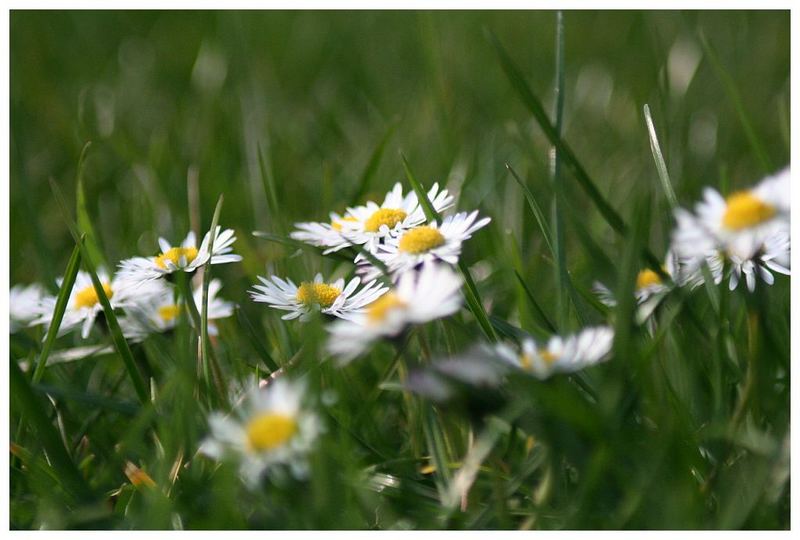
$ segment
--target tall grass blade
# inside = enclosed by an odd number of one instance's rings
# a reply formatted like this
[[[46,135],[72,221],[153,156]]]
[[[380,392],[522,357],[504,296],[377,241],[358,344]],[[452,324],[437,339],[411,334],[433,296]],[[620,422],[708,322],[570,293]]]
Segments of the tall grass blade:
[[[536,300],[532,292],[525,282],[519,272],[515,270],[515,275],[520,285],[524,291],[528,300],[529,304],[540,323],[552,333],[557,333],[557,329],[548,317],[540,305]]]
[[[225,396],[225,386],[222,376],[211,347],[208,330],[208,293],[211,276],[211,256],[204,266],[203,271],[201,313],[201,322],[200,326],[201,334],[201,340],[200,344],[201,354],[201,359],[206,373],[210,363],[213,373],[220,399],[224,402]],[[209,236],[209,253],[213,253],[214,243],[222,205],[224,199],[223,195],[220,195],[213,216]],[[188,299],[194,304],[193,296]]]
[[[506,168],[514,179],[522,189],[526,200],[531,211],[542,233],[545,242],[549,250],[555,259],[557,254],[553,241],[552,233],[544,214],[532,193],[524,181],[519,176],[509,163],[505,163]]]
[[[143,403],[149,400],[147,386],[138,369],[130,349],[120,327],[116,316],[111,306],[102,284],[97,275],[95,265],[82,240],[82,236],[70,216],[68,208],[58,185],[51,179],[50,183],[54,195],[60,207],[65,221],[77,245],[81,250],[81,256],[84,266],[89,274],[103,311],[108,328],[116,349],[122,359],[138,397]]]
[[[265,155],[265,151],[259,143],[258,148],[258,158],[262,182],[267,200],[268,205],[270,212],[270,221],[275,224],[277,229],[282,230],[280,227],[280,220],[281,212],[278,203],[277,191],[274,178],[271,167],[271,163],[268,162]]]
[[[66,309],[70,294],[74,285],[81,262],[81,251],[80,246],[78,243],[73,250],[72,254],[68,262],[60,289],[57,297],[53,315],[48,329],[43,347],[38,359],[32,378],[33,383],[38,383],[41,379],[44,373],[48,358],[57,337],[59,328],[63,318]],[[84,238],[80,237],[79,243],[83,242]]]
[[[92,142],[87,142],[84,146],[81,152],[77,168],[76,181],[76,219],[78,227],[85,235],[85,246],[98,266],[107,266],[106,262],[99,247],[97,239],[86,205],[85,192],[83,178],[84,180],[85,160]]]
[[[668,171],[660,146],[650,110],[649,105],[645,104],[643,108],[645,120],[648,131],[651,149],[661,184],[671,209],[675,210],[678,206],[678,202],[669,175]]]
[[[493,342],[498,341],[492,325],[482,303],[476,286],[466,265],[462,260],[458,260],[458,267],[462,274],[465,282],[465,297],[469,307],[482,329],[488,339]],[[405,156],[401,154],[404,168],[407,179],[416,193],[428,221],[436,221],[441,222],[441,217],[435,209],[429,199],[424,189],[414,175]]]
[[[398,124],[396,121],[390,124],[383,136],[374,149],[360,177],[358,185],[350,199],[353,204],[357,204],[360,200],[368,191],[372,180],[377,170],[387,145],[396,130]]]
[[[253,231],[252,234],[255,237],[264,239],[268,241],[281,244],[291,248],[302,250],[315,253],[320,256],[334,258],[342,261],[353,262],[353,257],[341,251],[337,251],[326,254],[323,253],[325,249],[315,246],[287,237],[263,231]]]

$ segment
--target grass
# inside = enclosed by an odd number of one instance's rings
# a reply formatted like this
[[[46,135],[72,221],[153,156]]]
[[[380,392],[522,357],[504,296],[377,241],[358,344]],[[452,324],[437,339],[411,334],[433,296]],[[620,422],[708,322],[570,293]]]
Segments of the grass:
[[[668,247],[672,205],[691,206],[707,184],[729,194],[789,161],[789,12],[371,12],[12,12],[11,16],[11,106],[10,271],[12,284],[39,281],[56,294],[55,279],[155,251],[159,235],[178,242],[191,227],[201,234],[215,223],[236,229],[240,263],[205,267],[199,327],[184,312],[174,332],[129,345],[122,338],[113,312],[84,343],[76,333],[56,338],[56,328],[33,328],[11,335],[11,528],[213,529],[710,528],[782,529],[789,528],[789,278],[750,292],[712,285],[667,297],[657,310],[655,329],[635,324],[632,291],[638,270],[659,261]],[[380,343],[369,355],[342,368],[324,358],[325,321],[283,322],[278,312],[252,302],[246,292],[260,275],[348,277],[353,271],[350,256],[330,255],[287,238],[294,222],[317,220],[383,194],[398,180],[421,193],[436,181],[458,194],[459,210],[479,209],[493,221],[466,243],[460,270],[468,280],[465,307],[453,317],[417,328],[402,344]],[[279,371],[307,380],[327,429],[309,458],[309,479],[272,479],[255,491],[245,488],[235,466],[196,455],[211,409],[221,409],[245,379]],[[483,341],[530,334],[540,338],[606,322],[617,330],[612,361],[548,381],[511,375],[499,392],[495,412],[475,417],[472,399],[437,405],[403,389],[410,370]],[[207,335],[207,290],[210,277],[223,280],[222,296],[239,304],[233,317],[217,321],[218,336]],[[55,362],[56,354],[93,343],[115,346],[89,358]],[[590,292],[595,280],[609,285],[622,301],[609,311]],[[154,482],[132,481],[130,462]],[[109,302],[95,275],[98,299]]]

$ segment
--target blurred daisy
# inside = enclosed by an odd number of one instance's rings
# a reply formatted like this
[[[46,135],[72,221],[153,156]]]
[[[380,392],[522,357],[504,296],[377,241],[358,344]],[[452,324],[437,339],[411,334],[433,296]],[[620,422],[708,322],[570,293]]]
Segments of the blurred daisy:
[[[210,413],[209,420],[210,434],[201,444],[200,452],[216,460],[231,459],[240,461],[240,472],[245,482],[254,487],[267,469],[286,465],[296,477],[304,477],[307,472],[306,456],[311,449],[320,431],[320,424],[315,414],[303,406],[305,388],[302,383],[289,381],[279,377],[261,389],[254,381],[250,386],[242,403],[229,416],[219,412]]]
[[[348,209],[344,218],[337,222],[341,228],[341,233],[353,244],[363,245],[368,252],[375,253],[379,245],[388,237],[395,237],[404,231],[422,224],[427,220],[425,214],[414,190],[403,196],[402,185],[398,182],[386,196],[383,202],[380,206],[370,200],[364,205]],[[453,197],[445,190],[439,191],[438,183],[435,183],[426,195],[438,213],[447,209],[453,204]]]
[[[545,379],[554,373],[565,372],[573,372],[601,362],[607,359],[613,343],[614,334],[612,328],[603,326],[583,329],[579,333],[566,337],[552,336],[545,347],[538,346],[532,338],[524,339],[519,350],[506,344],[495,345],[497,354],[512,365],[541,379]]]
[[[159,238],[160,254],[154,257],[136,257],[121,261],[119,265],[119,274],[120,279],[137,283],[160,278],[177,271],[193,272],[210,260],[210,264],[220,264],[241,261],[241,256],[232,253],[232,245],[236,239],[232,229],[223,230],[218,226],[215,232],[213,252],[209,250],[210,240],[210,231],[204,237],[198,249],[196,245],[196,237],[194,232],[189,232],[180,246],[173,246],[163,238]]]
[[[157,280],[161,290],[156,294],[150,295],[138,300],[126,310],[126,316],[119,321],[125,337],[133,341],[140,341],[150,334],[167,332],[175,327],[185,306],[172,287]],[[234,304],[217,297],[222,285],[220,280],[214,279],[209,283],[208,300],[209,335],[217,335],[217,328],[212,321],[228,317],[233,314]],[[198,310],[202,311],[202,283],[193,290],[193,298]],[[190,325],[193,320],[189,319]]]
[[[69,296],[65,312],[59,330],[59,336],[80,327],[82,338],[87,338],[96,319],[104,311],[89,274],[83,271],[79,271]],[[112,279],[103,269],[99,269],[96,274],[102,285],[103,290],[111,305],[112,309],[131,307],[147,298],[160,292],[161,288],[155,284],[148,283],[138,287],[118,276]],[[44,300],[45,311],[34,323],[49,324],[52,319],[55,308],[56,300],[53,296]],[[56,281],[61,286],[63,278]]]
[[[289,234],[291,238],[319,247],[329,248],[322,253],[326,254],[334,252],[353,245],[342,233],[343,224],[354,223],[357,218],[350,216],[341,216],[336,213],[330,213],[330,223],[308,222],[296,223],[295,226],[298,230]]]
[[[470,238],[474,232],[487,225],[492,220],[487,217],[478,219],[478,210],[471,213],[463,212],[443,218],[441,226],[434,222],[426,225],[421,225],[405,231],[398,237],[388,239],[384,245],[380,246],[376,256],[386,264],[390,273],[403,272],[414,268],[423,263],[430,263],[442,261],[452,265],[457,264],[461,251],[462,242]]]
[[[715,251],[721,251],[726,257],[735,257],[741,261],[747,261],[764,249],[765,242],[778,231],[788,229],[790,205],[790,172],[788,168],[763,180],[752,189],[736,192],[725,198],[712,188],[706,188],[703,194],[705,199],[696,205],[694,214],[682,209],[675,210],[677,226],[672,235],[672,246],[677,255],[696,268]]]
[[[271,307],[289,312],[281,318],[288,321],[299,317],[301,321],[307,321],[315,310],[324,314],[348,320],[358,316],[364,312],[365,306],[372,303],[389,289],[374,279],[356,291],[362,280],[356,276],[345,285],[345,280],[341,278],[331,283],[326,283],[319,272],[311,282],[301,282],[299,287],[289,279],[285,280],[273,275],[269,280],[258,275],[262,285],[254,285],[250,294],[254,301],[266,303]]]
[[[773,234],[765,239],[760,249],[751,258],[743,259],[735,255],[730,255],[731,272],[729,282],[729,289],[733,290],[740,284],[742,276],[750,293],[755,290],[757,276],[768,285],[774,284],[774,277],[771,271],[787,275],[791,275],[790,266],[790,238],[788,230],[778,230]],[[718,265],[722,265],[721,260]]]
[[[423,323],[451,315],[460,309],[462,302],[460,291],[463,279],[448,267],[431,264],[425,264],[419,272],[408,272],[400,274],[396,287],[368,306],[365,313],[351,321],[338,321],[329,327],[328,351],[344,360],[350,360],[365,352],[372,343],[380,338],[397,336],[409,325]]]
[[[13,333],[23,328],[31,325],[45,313],[46,313],[50,304],[54,305],[55,299],[47,300],[48,296],[42,286],[38,284],[33,284],[29,285],[16,285],[11,288],[9,292],[9,306],[10,332]]]

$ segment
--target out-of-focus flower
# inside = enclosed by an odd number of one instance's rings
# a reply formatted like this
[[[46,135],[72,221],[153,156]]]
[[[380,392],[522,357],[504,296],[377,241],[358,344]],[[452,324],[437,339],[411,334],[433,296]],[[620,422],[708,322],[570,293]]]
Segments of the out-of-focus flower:
[[[39,284],[32,284],[30,285],[16,285],[11,288],[9,292],[9,304],[10,332],[14,333],[25,327],[32,325],[35,321],[40,320],[43,314],[47,312],[49,305],[54,304],[55,298],[49,299],[43,287]]]

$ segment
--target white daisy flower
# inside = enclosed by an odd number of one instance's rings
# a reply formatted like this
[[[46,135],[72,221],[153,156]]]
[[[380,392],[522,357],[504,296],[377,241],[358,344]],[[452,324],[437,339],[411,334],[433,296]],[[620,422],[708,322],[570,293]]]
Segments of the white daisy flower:
[[[160,278],[177,271],[193,272],[210,260],[211,264],[221,264],[241,261],[241,256],[232,253],[232,244],[236,240],[233,229],[228,229],[224,231],[218,226],[215,232],[213,253],[209,251],[210,239],[210,230],[204,237],[199,247],[196,246],[196,235],[190,231],[180,246],[173,246],[163,238],[159,238],[160,254],[154,257],[136,257],[121,261],[119,265],[119,278],[136,283]]]
[[[10,333],[18,332],[20,329],[31,325],[47,311],[47,306],[56,302],[53,296],[52,301],[46,300],[49,296],[40,284],[32,284],[30,285],[16,285],[11,288],[9,292],[9,305]]]
[[[368,306],[365,313],[351,321],[338,321],[329,327],[330,334],[327,345],[328,351],[344,360],[350,360],[365,352],[372,343],[380,338],[397,336],[410,324],[420,324],[451,315],[459,310],[462,304],[460,289],[463,279],[448,267],[431,264],[425,264],[419,272],[407,272],[400,275],[396,287]]]
[[[614,332],[610,327],[603,326],[583,329],[579,333],[566,337],[552,336],[545,347],[538,346],[532,338],[524,339],[519,350],[506,344],[499,344],[494,347],[500,357],[512,365],[541,379],[545,379],[555,373],[564,372],[573,372],[606,360],[613,344]]]
[[[185,307],[182,300],[178,297],[174,288],[157,280],[161,290],[156,294],[147,296],[137,301],[126,310],[126,316],[120,320],[120,325],[126,338],[135,341],[140,341],[152,333],[162,333],[173,329],[177,324],[182,311]],[[209,283],[208,300],[209,335],[217,335],[217,328],[212,321],[228,317],[233,314],[234,304],[217,297],[222,285],[221,280],[214,279]],[[193,292],[193,298],[198,310],[202,310],[202,284],[196,287]],[[193,320],[189,319],[190,325]]]
[[[368,252],[375,253],[378,247],[386,238],[398,236],[402,232],[422,224],[426,221],[426,216],[415,192],[411,191],[404,196],[402,186],[398,181],[380,206],[370,200],[364,205],[347,209],[345,216],[337,222],[341,228],[341,234],[353,244],[363,245]],[[440,190],[437,182],[426,195],[437,212],[441,212],[453,205],[453,197],[445,190]],[[357,262],[362,258],[360,253]]]
[[[430,263],[442,261],[452,265],[458,264],[462,243],[471,237],[473,233],[485,226],[492,220],[487,217],[478,219],[478,210],[470,213],[462,212],[444,218],[440,226],[436,222],[418,226],[403,232],[397,237],[389,238],[383,245],[379,246],[376,257],[385,263],[389,272],[394,274],[412,269],[423,263]],[[365,271],[372,277],[378,270],[369,265]]]
[[[244,481],[252,487],[257,486],[264,472],[268,469],[286,465],[297,478],[305,476],[307,467],[306,458],[321,430],[319,420],[315,414],[303,406],[305,388],[302,383],[289,381],[282,377],[272,381],[262,389],[253,381],[243,401],[230,415],[214,412],[209,417],[210,435],[201,443],[200,452],[216,460],[233,459],[240,462],[240,473]]]
[[[755,290],[756,278],[760,277],[766,284],[770,285],[774,284],[774,277],[770,271],[776,272],[787,275],[791,275],[790,266],[790,237],[788,229],[779,229],[765,240],[759,250],[751,258],[743,259],[735,255],[730,255],[731,272],[729,282],[729,289],[734,290],[739,284],[742,276],[744,276],[747,288],[751,293]],[[717,265],[722,266],[721,260]]]
[[[787,227],[789,222],[790,186],[790,171],[788,168],[765,179],[752,189],[736,192],[724,199],[716,190],[709,188],[704,189],[704,200],[695,206],[696,213],[692,214],[684,209],[676,209],[677,226],[673,233],[672,244],[675,251],[680,258],[697,267],[714,251],[721,251],[728,256],[744,261],[750,259],[762,249],[765,241],[777,231]]]
[[[79,271],[69,296],[66,308],[59,330],[59,336],[71,331],[80,326],[82,339],[87,339],[96,318],[103,310],[89,274],[83,271]],[[98,269],[97,276],[113,309],[130,307],[148,297],[159,293],[161,289],[154,284],[144,284],[139,287],[117,276],[112,280],[104,269]],[[52,319],[55,308],[56,298],[52,297],[42,300],[46,310],[34,323],[49,324]],[[57,281],[60,287],[64,279],[60,278]]]
[[[343,223],[354,223],[357,219],[352,216],[341,216],[336,213],[330,213],[330,223],[308,222],[296,223],[295,226],[298,230],[290,233],[291,238],[319,247],[329,248],[322,253],[328,254],[353,245],[342,233]]]
[[[356,290],[361,283],[361,278],[355,277],[345,285],[345,280],[341,278],[331,283],[324,282],[322,275],[318,273],[312,282],[301,282],[299,287],[289,279],[285,280],[273,275],[270,279],[258,276],[262,284],[254,286],[250,294],[254,301],[266,303],[271,307],[289,312],[281,318],[288,321],[299,317],[301,321],[309,320],[313,311],[319,311],[324,314],[348,320],[363,314],[365,306],[372,303],[387,291],[387,287],[373,279],[356,292]]]

